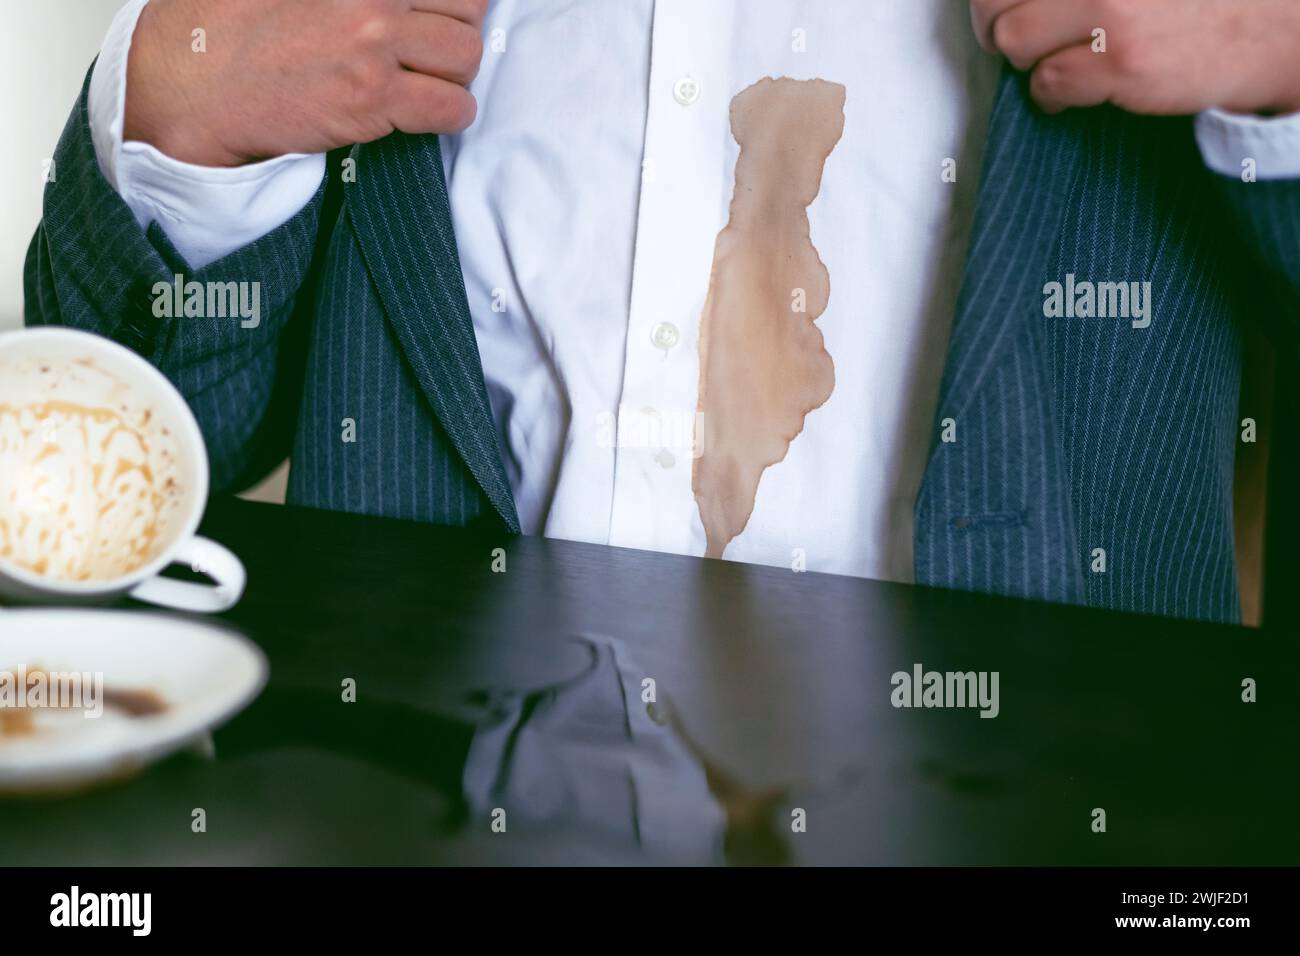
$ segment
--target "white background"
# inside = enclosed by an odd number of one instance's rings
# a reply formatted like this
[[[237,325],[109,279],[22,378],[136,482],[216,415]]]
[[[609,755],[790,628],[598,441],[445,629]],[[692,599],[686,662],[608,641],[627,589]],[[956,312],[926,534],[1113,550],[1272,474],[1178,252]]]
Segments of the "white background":
[[[20,326],[22,310],[22,269],[27,246],[41,216],[42,162],[51,156],[92,61],[122,0],[0,0],[0,89],[5,91],[0,102],[0,126],[5,142],[0,152],[0,331]]]

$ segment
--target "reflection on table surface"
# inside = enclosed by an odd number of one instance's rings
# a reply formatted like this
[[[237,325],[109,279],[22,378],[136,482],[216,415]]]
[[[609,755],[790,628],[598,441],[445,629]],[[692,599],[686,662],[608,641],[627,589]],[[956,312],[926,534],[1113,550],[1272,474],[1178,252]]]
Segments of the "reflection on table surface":
[[[130,780],[59,800],[4,802],[0,841],[8,862],[379,863],[685,863],[1078,864],[1279,863],[1300,861],[1300,836],[1295,821],[1300,658],[1287,636],[657,554],[218,500],[203,529],[240,553],[251,572],[247,597],[225,620],[267,650],[273,675],[260,700],[215,735],[215,757],[183,754]],[[997,718],[984,719],[974,707],[894,707],[894,674],[912,672],[998,673]],[[1258,702],[1242,702],[1244,678],[1257,681]],[[190,829],[196,807],[206,810],[207,832]]]

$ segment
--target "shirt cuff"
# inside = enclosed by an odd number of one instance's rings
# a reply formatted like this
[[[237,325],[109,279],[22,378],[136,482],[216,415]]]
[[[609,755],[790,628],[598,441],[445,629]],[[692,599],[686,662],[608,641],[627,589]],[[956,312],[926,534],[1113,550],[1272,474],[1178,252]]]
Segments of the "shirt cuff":
[[[198,270],[275,230],[303,209],[313,198],[325,173],[325,154],[289,154],[261,163],[232,168],[203,167],[177,161],[147,143],[123,141],[127,67],[131,40],[142,10],[150,0],[130,0],[113,20],[92,74],[88,105],[92,139],[101,172],[130,208],[142,229],[155,220],[191,267]]]
[[[1274,117],[1264,117],[1229,113],[1218,109],[1211,109],[1199,114],[1195,121],[1196,139],[1205,164],[1215,172],[1238,179],[1243,173],[1243,161],[1254,160],[1254,174],[1259,180],[1300,178],[1300,112]]]

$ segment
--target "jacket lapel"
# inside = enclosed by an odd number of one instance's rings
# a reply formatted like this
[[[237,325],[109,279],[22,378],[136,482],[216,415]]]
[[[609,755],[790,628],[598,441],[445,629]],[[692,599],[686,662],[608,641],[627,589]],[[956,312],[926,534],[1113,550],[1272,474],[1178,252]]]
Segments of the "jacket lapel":
[[[1081,153],[1081,110],[1050,118],[1037,109],[1028,95],[1028,76],[1004,67],[989,125],[988,142],[973,225],[940,392],[937,418],[960,416],[998,358],[1017,325],[1041,315],[1042,287],[1051,264]]]
[[[395,133],[381,140],[353,148],[358,180],[346,186],[346,204],[367,267],[390,322],[420,386],[461,457],[511,532],[519,532],[519,521],[501,458],[458,256],[437,137]]]

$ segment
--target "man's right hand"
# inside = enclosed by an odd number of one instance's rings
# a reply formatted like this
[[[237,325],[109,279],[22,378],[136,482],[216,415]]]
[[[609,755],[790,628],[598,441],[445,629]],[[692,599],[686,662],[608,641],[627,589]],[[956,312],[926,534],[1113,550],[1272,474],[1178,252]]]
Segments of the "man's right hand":
[[[179,161],[208,166],[236,166],[289,153],[314,153],[380,138],[395,130],[411,133],[454,133],[471,125],[477,106],[467,87],[477,72],[483,49],[481,30],[488,0],[151,0],[140,17],[131,45],[128,68],[124,140],[146,142]],[[207,52],[195,52],[195,31],[202,30]]]

